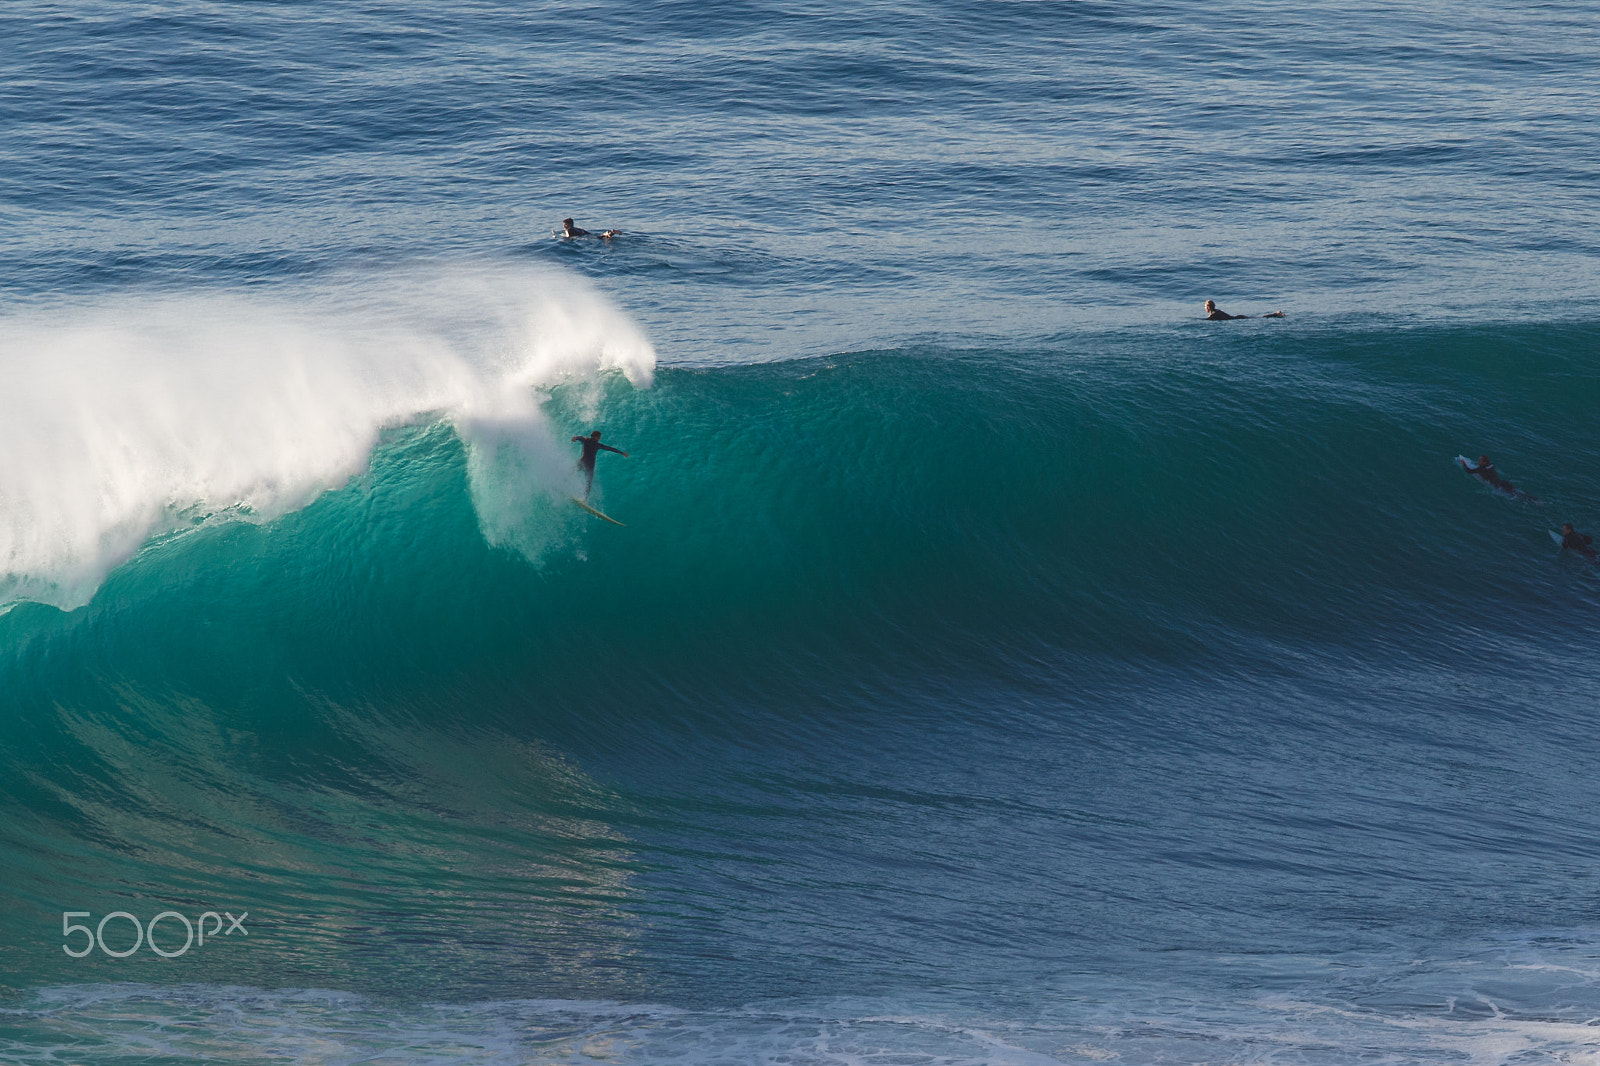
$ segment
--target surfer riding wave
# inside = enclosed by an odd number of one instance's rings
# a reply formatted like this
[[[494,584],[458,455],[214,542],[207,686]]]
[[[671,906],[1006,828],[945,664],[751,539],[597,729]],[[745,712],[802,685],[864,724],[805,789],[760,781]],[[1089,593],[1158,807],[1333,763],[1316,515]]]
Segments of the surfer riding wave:
[[[628,457],[628,452],[601,443],[602,432],[596,429],[587,437],[573,436],[570,441],[582,444],[582,453],[577,463],[578,469],[585,474],[585,501],[589,498],[595,473],[595,463],[598,452],[604,450]]]

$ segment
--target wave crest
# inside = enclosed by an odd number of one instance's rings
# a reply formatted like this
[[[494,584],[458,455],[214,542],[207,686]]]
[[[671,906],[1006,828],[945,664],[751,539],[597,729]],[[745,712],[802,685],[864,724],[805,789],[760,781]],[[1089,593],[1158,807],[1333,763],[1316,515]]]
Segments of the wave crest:
[[[571,459],[558,450],[540,410],[549,386],[619,373],[641,388],[653,382],[655,350],[631,320],[593,288],[571,277],[544,272],[460,269],[346,280],[294,299],[208,294],[134,298],[0,321],[0,358],[10,379],[0,401],[0,605],[29,599],[68,608],[85,604],[108,574],[152,538],[218,518],[271,521],[363,471],[382,428],[432,417],[448,419],[473,451],[474,496],[489,540],[536,552],[539,539],[517,529],[516,503],[539,491],[557,495],[570,489]]]

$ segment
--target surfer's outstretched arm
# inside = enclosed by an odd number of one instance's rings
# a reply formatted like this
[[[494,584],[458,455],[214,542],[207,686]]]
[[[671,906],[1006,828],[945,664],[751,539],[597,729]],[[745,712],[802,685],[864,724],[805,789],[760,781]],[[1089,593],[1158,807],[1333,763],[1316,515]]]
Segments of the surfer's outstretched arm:
[[[620,449],[609,446],[610,445],[599,444],[600,448],[614,453],[621,454],[625,457],[628,457],[628,453]],[[573,438],[577,440],[582,438]]]

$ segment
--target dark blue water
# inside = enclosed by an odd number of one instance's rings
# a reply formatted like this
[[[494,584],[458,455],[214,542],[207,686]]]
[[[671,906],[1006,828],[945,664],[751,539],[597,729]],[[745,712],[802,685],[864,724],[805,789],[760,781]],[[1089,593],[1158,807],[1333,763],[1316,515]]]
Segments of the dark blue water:
[[[1023,4],[422,6],[10,4],[0,29],[0,1057],[19,1062],[585,1063],[1588,1062],[1600,1041],[1600,815],[1593,801],[1600,571],[1549,533],[1600,528],[1597,11],[1590,7]],[[573,435],[597,427],[628,456],[601,453],[592,501],[623,526],[581,512]],[[1452,461],[1486,452],[1534,501],[1493,493]],[[1284,319],[1200,322],[1203,299],[1240,314],[1284,309]],[[563,216],[615,239],[555,239]]]

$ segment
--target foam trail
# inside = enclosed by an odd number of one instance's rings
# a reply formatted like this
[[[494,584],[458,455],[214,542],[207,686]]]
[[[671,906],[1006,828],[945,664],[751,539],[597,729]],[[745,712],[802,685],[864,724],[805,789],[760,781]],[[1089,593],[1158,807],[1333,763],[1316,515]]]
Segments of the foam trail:
[[[535,495],[567,491],[572,465],[560,457],[539,409],[549,385],[619,372],[641,388],[652,383],[655,357],[650,343],[625,315],[584,283],[555,274],[460,268],[442,275],[412,272],[344,281],[295,300],[212,295],[119,300],[81,309],[0,320],[0,362],[7,376],[0,412],[0,605],[30,599],[68,608],[85,604],[109,572],[151,539],[220,515],[263,522],[295,509],[364,469],[381,428],[429,416],[448,418],[471,449],[474,496],[489,539],[535,553],[543,541],[523,528]]]

